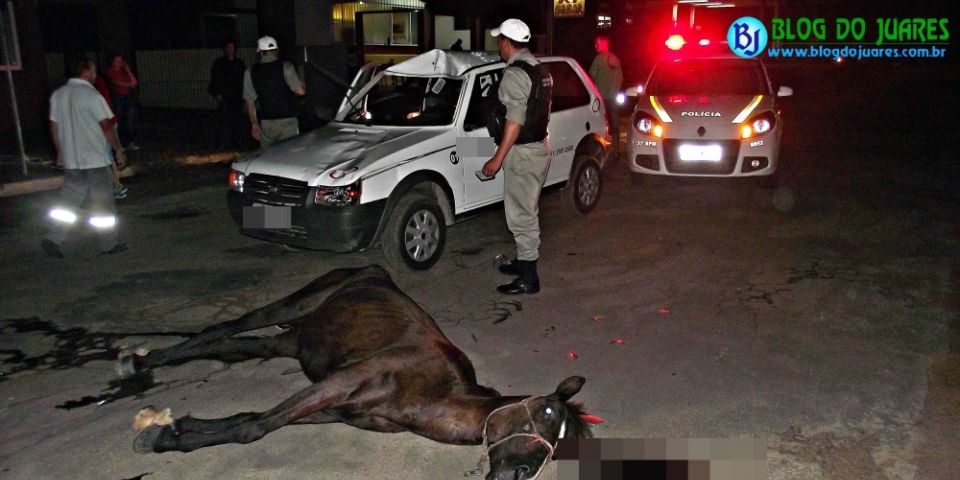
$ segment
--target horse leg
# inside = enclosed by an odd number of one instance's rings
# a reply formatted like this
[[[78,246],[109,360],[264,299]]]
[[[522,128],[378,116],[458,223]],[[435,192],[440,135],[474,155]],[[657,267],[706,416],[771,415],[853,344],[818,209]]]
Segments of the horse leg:
[[[247,421],[254,420],[257,415],[256,413],[242,413],[221,419],[211,420],[198,419],[188,416],[182,417],[175,422],[175,431],[180,432],[192,431],[194,432],[217,431],[233,427]],[[340,418],[324,411],[319,411],[300,418],[290,423],[298,425],[318,424],[337,423],[342,422]]]
[[[295,358],[298,350],[298,341],[299,335],[295,329],[273,337],[253,337],[229,338],[187,349],[181,349],[163,352],[163,356],[143,357],[138,365],[154,366],[163,365],[179,365],[195,359],[219,360],[230,363],[240,362],[252,359],[267,359],[284,357]],[[148,360],[156,361],[161,358],[163,363],[147,363]]]
[[[127,377],[142,369],[166,364],[176,359],[199,356],[194,353],[239,333],[280,324],[289,324],[296,325],[311,317],[310,313],[317,309],[336,287],[363,270],[354,268],[335,270],[324,275],[297,291],[268,305],[252,311],[237,319],[207,327],[198,334],[180,343],[167,348],[149,352],[146,356],[135,355],[128,352],[123,352],[118,360],[117,370],[121,377]]]
[[[134,441],[134,450],[140,453],[175,451],[187,452],[208,446],[229,443],[250,443],[285,425],[298,422],[307,423],[311,420],[333,420],[331,416],[320,415],[324,410],[337,406],[349,397],[353,401],[357,395],[365,396],[357,390],[363,380],[369,377],[371,369],[361,363],[351,368],[339,371],[321,382],[309,386],[270,410],[259,413],[243,413],[220,419],[205,420],[186,417],[179,419],[171,426],[155,426],[141,432]]]

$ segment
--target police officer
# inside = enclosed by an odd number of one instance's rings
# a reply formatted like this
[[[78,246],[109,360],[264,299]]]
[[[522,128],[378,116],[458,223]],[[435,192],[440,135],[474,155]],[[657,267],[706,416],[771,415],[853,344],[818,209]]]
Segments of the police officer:
[[[305,87],[291,63],[280,61],[277,41],[273,37],[265,36],[258,40],[259,63],[252,65],[244,74],[243,97],[246,102],[248,115],[250,120],[253,138],[260,141],[263,147],[299,134],[297,97],[305,95]]]
[[[550,148],[546,137],[553,81],[548,71],[526,48],[531,37],[530,28],[519,19],[508,19],[490,33],[498,39],[500,57],[508,63],[497,92],[501,107],[491,132],[497,141],[498,147],[493,157],[483,165],[483,174],[493,176],[502,166],[505,172],[504,185],[504,203],[507,226],[513,234],[516,245],[516,259],[500,265],[500,272],[517,276],[511,283],[498,286],[497,290],[504,294],[535,294],[541,289],[536,265],[539,258],[540,232],[538,214],[538,202],[551,160]]]
[[[610,130],[613,142],[615,159],[619,154],[620,150],[619,107],[616,100],[622,86],[623,77],[620,59],[610,51],[610,41],[608,36],[602,35],[596,37],[594,46],[597,54],[593,61],[589,70],[589,74],[605,100]]]

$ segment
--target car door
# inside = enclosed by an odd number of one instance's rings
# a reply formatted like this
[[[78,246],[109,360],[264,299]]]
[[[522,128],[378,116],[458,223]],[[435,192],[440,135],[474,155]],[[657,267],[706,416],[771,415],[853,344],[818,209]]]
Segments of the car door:
[[[553,79],[551,115],[548,127],[550,146],[553,154],[546,185],[568,180],[578,142],[593,129],[602,128],[602,116],[596,114],[600,108],[600,102],[591,95],[578,74],[568,62],[561,60],[544,60]]]
[[[467,87],[469,92],[468,103],[460,131],[462,138],[457,141],[462,146],[474,143],[493,142],[487,129],[487,120],[495,111],[498,102],[497,93],[502,73],[502,66],[487,68],[474,74]],[[494,179],[482,181],[476,176],[476,172],[482,169],[483,164],[493,156],[493,151],[485,152],[490,155],[472,155],[472,151],[459,149],[456,154],[463,171],[464,209],[469,209],[501,200],[503,196],[503,171],[498,172]],[[470,140],[464,143],[464,139]]]

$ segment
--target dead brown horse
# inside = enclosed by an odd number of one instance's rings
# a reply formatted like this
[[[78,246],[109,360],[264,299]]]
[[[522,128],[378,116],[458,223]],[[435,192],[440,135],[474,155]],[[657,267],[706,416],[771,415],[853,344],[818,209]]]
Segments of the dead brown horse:
[[[328,273],[292,295],[234,320],[213,326],[173,347],[121,358],[121,370],[128,374],[155,366],[177,364],[201,357],[231,359],[290,357],[298,359],[306,376],[314,383],[272,409],[257,413],[242,413],[218,419],[177,418],[171,425],[150,427],[139,434],[133,445],[137,452],[189,451],[216,444],[252,442],[287,424],[345,423],[359,428],[381,432],[408,431],[446,444],[483,445],[491,467],[486,479],[534,479],[553,455],[558,439],[590,436],[587,414],[568,400],[582,388],[584,377],[570,377],[560,383],[555,392],[541,396],[501,396],[497,391],[477,384],[475,372],[467,356],[445,337],[431,317],[396,287],[386,271],[377,266],[360,269],[340,269]],[[273,337],[233,337],[237,334],[273,325],[291,326],[288,331]]]

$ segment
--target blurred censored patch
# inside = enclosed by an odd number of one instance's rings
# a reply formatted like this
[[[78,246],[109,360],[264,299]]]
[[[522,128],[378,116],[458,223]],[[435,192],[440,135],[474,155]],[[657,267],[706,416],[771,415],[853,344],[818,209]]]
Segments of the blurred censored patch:
[[[287,229],[291,228],[291,211],[290,207],[264,205],[260,206],[243,207],[243,229]]]
[[[623,479],[668,480],[766,480],[768,476],[765,443],[759,439],[595,439],[560,439],[556,451],[558,466],[557,480],[619,480]]]
[[[492,157],[496,151],[496,146],[492,137],[457,137],[456,148],[457,152],[460,157]]]

